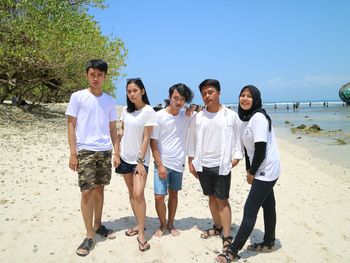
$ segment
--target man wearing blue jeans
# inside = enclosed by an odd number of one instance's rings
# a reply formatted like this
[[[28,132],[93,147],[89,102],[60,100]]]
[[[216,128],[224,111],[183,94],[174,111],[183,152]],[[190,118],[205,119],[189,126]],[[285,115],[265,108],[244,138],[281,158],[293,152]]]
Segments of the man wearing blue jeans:
[[[174,221],[178,200],[178,192],[182,187],[182,175],[185,167],[186,149],[186,145],[188,130],[191,120],[191,114],[186,114],[185,110],[182,109],[186,103],[190,103],[193,97],[193,93],[185,84],[179,83],[169,88],[169,96],[170,104],[164,109],[157,112],[157,125],[153,130],[151,137],[150,143],[155,163],[154,180],[155,205],[160,224],[154,235],[161,238],[166,228],[172,236],[177,236],[181,233],[174,227]],[[168,207],[168,222],[166,219],[166,212],[165,197],[169,192]]]

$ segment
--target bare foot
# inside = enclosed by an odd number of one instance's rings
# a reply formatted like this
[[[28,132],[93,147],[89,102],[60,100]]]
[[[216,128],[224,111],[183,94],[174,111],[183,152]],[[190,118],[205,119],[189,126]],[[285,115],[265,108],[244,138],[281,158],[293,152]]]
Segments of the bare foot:
[[[173,226],[169,227],[168,225],[168,230],[171,235],[175,237],[180,235],[180,232]]]
[[[154,236],[156,237],[160,237],[164,234],[165,228],[159,228],[155,231]]]

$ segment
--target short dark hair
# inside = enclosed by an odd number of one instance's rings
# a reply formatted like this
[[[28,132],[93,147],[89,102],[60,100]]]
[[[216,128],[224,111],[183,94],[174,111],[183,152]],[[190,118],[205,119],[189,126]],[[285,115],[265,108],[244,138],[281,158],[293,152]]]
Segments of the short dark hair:
[[[185,101],[186,103],[190,103],[192,100],[194,96],[193,92],[192,91],[189,87],[182,83],[179,83],[174,85],[169,88],[169,97],[171,97],[175,89],[176,90],[177,90],[180,95],[184,97],[185,97]]]
[[[217,91],[220,91],[221,87],[220,89],[220,84],[218,80],[214,79],[206,79],[200,83],[199,88],[200,92],[201,92],[204,86],[210,86],[214,87]]]
[[[108,65],[107,62],[101,59],[93,59],[89,61],[88,62],[86,66],[86,73],[88,72],[90,68],[97,69],[98,69],[106,74],[107,74],[108,69]]]
[[[144,94],[142,96],[142,101],[147,104],[150,105],[145,87],[141,79],[139,78],[129,78],[128,80],[127,78],[126,88],[127,90],[127,86],[132,83],[133,83],[138,86],[141,90],[141,91],[144,90]],[[131,113],[132,112],[136,111],[136,109],[135,104],[131,102],[127,95],[126,94],[127,100],[127,112]]]

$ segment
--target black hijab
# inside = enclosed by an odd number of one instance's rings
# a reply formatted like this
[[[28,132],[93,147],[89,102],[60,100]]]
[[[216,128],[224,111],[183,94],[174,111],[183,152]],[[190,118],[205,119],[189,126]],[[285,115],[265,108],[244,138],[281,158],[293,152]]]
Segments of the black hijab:
[[[261,93],[260,93],[259,89],[252,85],[248,85],[244,87],[243,87],[240,93],[240,95],[241,95],[244,89],[249,89],[252,95],[253,100],[252,105],[252,107],[248,110],[243,110],[240,105],[240,103],[239,102],[238,113],[240,119],[245,122],[250,120],[250,119],[255,113],[259,112],[263,114],[265,114],[264,115],[268,121],[269,126],[269,130],[271,133],[271,119],[270,117],[262,107]]]

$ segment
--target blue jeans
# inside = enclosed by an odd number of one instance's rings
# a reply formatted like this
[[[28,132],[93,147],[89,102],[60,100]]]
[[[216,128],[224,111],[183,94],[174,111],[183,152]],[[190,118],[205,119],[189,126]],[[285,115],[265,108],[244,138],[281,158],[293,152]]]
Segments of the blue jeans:
[[[259,209],[262,207],[264,214],[264,226],[265,230],[264,237],[264,243],[271,243],[275,241],[276,212],[275,207],[275,200],[273,188],[277,180],[270,182],[262,181],[254,179],[247,199],[244,208],[244,213],[241,225],[234,240],[229,247],[234,252],[238,253],[238,251],[242,249],[245,243],[249,237],[255,225]]]
[[[178,191],[182,189],[182,179],[183,173],[176,171],[166,167],[166,178],[164,179],[160,178],[159,176],[157,167],[155,165],[154,174],[154,193],[158,195],[166,195],[168,192],[168,187],[170,188],[169,189],[174,191]]]

